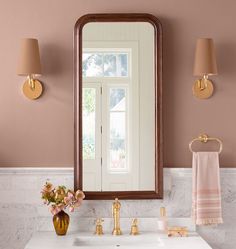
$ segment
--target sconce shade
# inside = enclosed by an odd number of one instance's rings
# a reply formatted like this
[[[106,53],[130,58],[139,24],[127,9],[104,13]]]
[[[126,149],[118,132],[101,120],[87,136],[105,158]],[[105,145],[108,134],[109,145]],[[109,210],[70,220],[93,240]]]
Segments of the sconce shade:
[[[215,53],[213,40],[209,38],[201,38],[197,40],[195,55],[195,59],[193,72],[194,76],[212,75],[216,75],[218,73],[217,70],[216,58]]]
[[[40,58],[38,40],[36,39],[30,38],[26,38],[21,40],[20,51],[18,65],[17,74],[20,75],[40,75],[41,73],[41,67]]]

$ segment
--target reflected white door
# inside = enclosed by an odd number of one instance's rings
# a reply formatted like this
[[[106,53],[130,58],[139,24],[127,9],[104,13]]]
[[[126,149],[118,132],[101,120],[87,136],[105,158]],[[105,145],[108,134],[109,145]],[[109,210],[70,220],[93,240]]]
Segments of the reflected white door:
[[[88,105],[83,105],[84,112],[83,119],[83,149],[84,153],[83,158],[84,163],[83,170],[83,179],[86,179],[83,184],[83,190],[88,191],[130,191],[140,189],[139,171],[140,173],[139,160],[139,85],[137,73],[138,67],[137,61],[138,53],[137,44],[126,44],[120,43],[115,45],[131,46],[128,48],[88,48],[84,49],[83,58],[83,101]],[[108,47],[114,46],[115,44],[111,42],[103,45]],[[91,145],[93,145],[95,151],[91,151]],[[87,153],[92,153],[93,157],[87,155]],[[92,107],[95,102],[97,106]],[[95,97],[95,101],[90,99]],[[95,46],[96,44],[87,44]]]
[[[102,142],[103,146],[102,151],[102,191],[118,191],[133,190],[137,189],[138,183],[138,167],[132,167],[132,159],[130,151],[132,150],[131,145],[131,136],[129,114],[130,109],[128,85],[126,84],[107,84],[103,89],[103,98],[102,107],[103,111],[102,118],[102,128],[103,126]]]

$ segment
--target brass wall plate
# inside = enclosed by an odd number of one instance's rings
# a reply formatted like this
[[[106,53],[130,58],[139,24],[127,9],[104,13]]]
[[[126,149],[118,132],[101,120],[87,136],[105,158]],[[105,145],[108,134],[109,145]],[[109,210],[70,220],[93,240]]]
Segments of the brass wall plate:
[[[212,96],[214,89],[213,85],[211,81],[207,79],[207,80],[204,81],[206,82],[200,82],[204,80],[205,79],[200,79],[196,81],[195,82],[192,89],[193,91],[194,96],[201,99],[206,99]],[[204,89],[201,89],[200,85],[202,84],[202,85],[205,84],[205,85]]]
[[[28,80],[24,82],[23,88],[22,88],[24,95],[28,98],[32,100],[39,98],[42,94],[43,90],[43,87],[40,81],[33,79],[35,87],[34,88],[33,90],[32,87],[30,85]]]

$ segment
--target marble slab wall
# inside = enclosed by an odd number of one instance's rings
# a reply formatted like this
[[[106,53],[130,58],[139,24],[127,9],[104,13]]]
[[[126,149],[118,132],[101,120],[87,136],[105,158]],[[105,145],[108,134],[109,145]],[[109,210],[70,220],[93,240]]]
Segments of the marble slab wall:
[[[40,196],[40,189],[46,180],[50,180],[53,184],[58,185],[62,184],[72,188],[73,184],[73,169],[67,168],[62,169],[58,168],[37,169],[25,168],[18,169],[14,168],[0,168],[0,249],[23,249],[28,240],[30,239],[33,233],[39,230],[52,230],[51,214],[48,211],[47,207],[43,205]],[[159,217],[159,207],[166,206],[168,217],[190,217],[191,209],[191,169],[164,169],[164,200],[127,200],[122,202],[121,216],[125,218],[134,217]],[[198,228],[198,231],[205,240],[211,245],[213,249],[236,249],[236,169],[221,169],[221,176],[224,224],[217,227],[204,227]],[[95,218],[100,217],[107,218],[111,217],[111,201],[84,201],[82,207],[71,216],[71,221],[70,229],[75,229],[80,226],[80,220],[84,218]]]

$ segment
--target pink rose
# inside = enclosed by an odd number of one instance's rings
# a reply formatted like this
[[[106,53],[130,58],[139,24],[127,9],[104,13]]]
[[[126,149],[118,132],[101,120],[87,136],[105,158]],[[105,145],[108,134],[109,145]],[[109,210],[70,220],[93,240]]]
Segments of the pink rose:
[[[47,181],[42,190],[42,193],[47,193],[51,192],[54,188],[52,184],[48,182]]]
[[[68,191],[67,196],[64,197],[64,201],[66,205],[67,205],[73,202],[74,197],[73,193],[69,192]]]
[[[78,200],[74,202],[74,206],[77,207],[81,206],[82,202],[82,200]]]
[[[82,192],[84,191],[78,190],[77,190],[75,194],[75,198],[78,200],[83,200],[85,197],[84,193]]]
[[[70,192],[68,192],[67,196],[72,199],[74,198],[74,194]]]
[[[67,197],[64,197],[64,202],[67,206],[70,202],[71,204],[71,198]]]
[[[70,212],[74,212],[74,207],[72,206],[70,206],[69,209]]]

